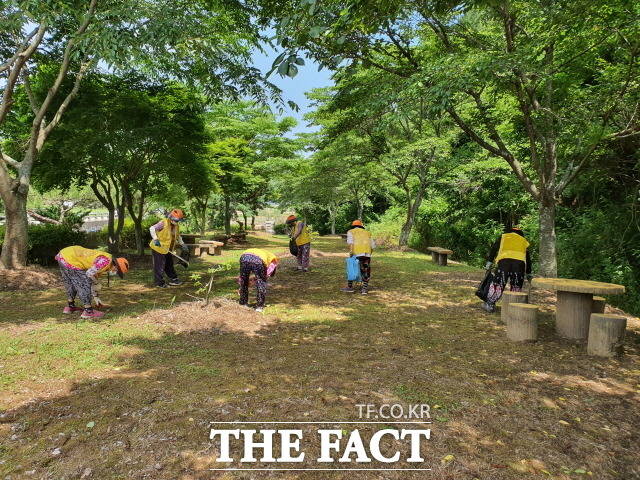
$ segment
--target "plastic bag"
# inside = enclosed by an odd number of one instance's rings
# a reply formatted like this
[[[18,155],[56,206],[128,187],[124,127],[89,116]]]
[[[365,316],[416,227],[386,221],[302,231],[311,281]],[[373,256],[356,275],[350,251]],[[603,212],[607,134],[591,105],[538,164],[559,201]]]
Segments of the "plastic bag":
[[[347,281],[353,281],[358,282],[362,281],[360,267],[360,263],[356,256],[352,256],[346,259],[346,273]]]
[[[289,249],[290,253],[294,256],[297,256],[298,254],[298,246],[295,240],[293,239],[291,239],[289,243]]]
[[[485,277],[479,285],[475,293],[481,300],[486,301],[488,296],[489,289],[495,277],[493,271],[489,269],[486,274]]]

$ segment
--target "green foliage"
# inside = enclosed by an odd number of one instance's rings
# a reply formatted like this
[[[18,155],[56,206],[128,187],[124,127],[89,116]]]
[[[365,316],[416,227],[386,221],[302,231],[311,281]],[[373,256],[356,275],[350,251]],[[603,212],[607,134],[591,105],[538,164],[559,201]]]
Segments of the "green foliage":
[[[199,295],[204,295],[203,299],[206,305],[208,305],[211,297],[213,285],[216,275],[223,272],[229,271],[236,267],[236,263],[232,261],[228,261],[224,263],[215,265],[208,269],[206,273],[209,275],[209,279],[205,283],[206,276],[202,274],[196,273],[192,274],[190,277],[195,287],[197,288],[195,293]]]
[[[44,266],[52,266],[56,264],[54,257],[62,248],[73,245],[85,245],[86,241],[86,234],[73,228],[72,226],[65,224],[60,225],[46,224],[39,225],[29,225],[28,232],[29,238],[27,259],[29,263]],[[1,252],[4,236],[4,226],[0,226],[0,250]]]
[[[65,213],[63,220],[64,224],[72,228],[79,228],[82,226],[84,217],[91,212],[88,209],[86,210],[73,210]],[[56,220],[58,220],[61,214],[61,207],[58,205],[50,205],[42,207],[36,209],[35,212],[43,216]]]
[[[120,237],[120,246],[124,249],[136,249],[135,226],[133,220],[126,218]],[[151,226],[158,222],[158,219],[154,217],[144,218],[142,224],[143,244],[146,248],[150,242],[151,238],[149,230]],[[108,245],[108,234],[107,225],[98,232],[98,238],[101,245]]]
[[[401,205],[395,205],[390,208],[374,222],[365,225],[372,235],[375,240],[378,247],[388,247],[397,246],[400,232],[405,219],[406,214]]]
[[[618,206],[607,200],[599,205],[581,209],[575,212],[563,208],[561,218],[563,226],[560,230],[558,242],[560,253],[559,270],[562,277],[585,279],[621,284],[626,286],[627,290],[625,294],[608,298],[607,302],[621,307],[630,312],[636,313],[640,312],[640,231],[630,223],[632,210],[620,211]]]
[[[288,235],[290,230],[288,226],[284,223],[280,223],[282,224],[278,224],[274,225],[274,233],[278,235]]]

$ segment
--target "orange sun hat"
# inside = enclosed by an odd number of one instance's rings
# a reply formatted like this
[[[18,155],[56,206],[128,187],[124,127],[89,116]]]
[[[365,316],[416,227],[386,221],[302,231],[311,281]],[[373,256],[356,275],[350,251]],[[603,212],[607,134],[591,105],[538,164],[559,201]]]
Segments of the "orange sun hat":
[[[117,270],[118,277],[123,278],[124,274],[128,273],[129,269],[129,264],[128,260],[122,257],[114,258],[114,262]]]
[[[363,224],[361,220],[357,219],[358,220],[354,220],[351,224],[351,226],[363,226]]]
[[[173,209],[168,215],[169,219],[176,222],[180,222],[184,220],[185,216],[183,210],[179,209]]]

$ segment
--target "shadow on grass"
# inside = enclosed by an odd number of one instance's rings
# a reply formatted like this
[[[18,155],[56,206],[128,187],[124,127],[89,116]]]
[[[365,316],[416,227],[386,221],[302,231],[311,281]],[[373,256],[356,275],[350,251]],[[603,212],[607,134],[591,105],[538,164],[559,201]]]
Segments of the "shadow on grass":
[[[94,478],[152,478],[156,479],[267,478],[267,474],[219,474],[206,470],[215,466],[218,446],[207,439],[211,422],[240,421],[334,421],[358,420],[357,404],[430,403],[434,417],[433,439],[423,450],[427,466],[434,468],[434,478],[464,478],[522,479],[522,472],[502,467],[526,457],[542,462],[546,471],[561,472],[563,467],[586,468],[598,478],[612,478],[610,470],[627,479],[637,473],[638,452],[632,449],[639,437],[632,420],[639,413],[637,397],[622,378],[606,378],[604,386],[593,370],[616,374],[607,361],[590,359],[560,343],[542,342],[532,345],[513,345],[504,340],[503,332],[486,317],[464,318],[462,307],[453,315],[417,315],[414,307],[388,306],[378,317],[348,305],[341,310],[342,320],[269,323],[252,335],[221,330],[224,319],[211,319],[211,328],[153,336],[111,340],[126,348],[106,377],[75,382],[69,393],[3,412],[0,420],[14,436],[2,444],[1,473],[19,475],[35,470],[32,475],[78,478],[89,467]],[[331,478],[379,478],[370,473],[334,473]],[[407,472],[383,478],[424,478],[424,474]],[[317,449],[317,441],[310,430],[308,452]],[[439,459],[452,453],[457,461],[444,464]],[[629,358],[615,367],[630,368],[634,364]],[[320,478],[310,473],[295,478]],[[362,426],[361,431],[374,431],[372,426]],[[310,461],[297,466],[317,467]],[[347,428],[333,422],[331,428]]]
[[[210,422],[237,421],[321,421],[358,420],[358,404],[429,403],[433,412],[432,439],[423,452],[434,479],[519,479],[546,471],[558,477],[580,468],[592,472],[595,479],[637,478],[640,455],[634,447],[640,439],[634,422],[640,412],[640,400],[632,379],[638,369],[637,348],[629,344],[630,356],[617,360],[587,358],[583,348],[559,341],[554,335],[551,315],[543,313],[538,344],[514,344],[507,341],[496,315],[481,314],[473,290],[482,273],[460,266],[438,268],[425,255],[388,253],[374,257],[371,296],[347,295],[338,291],[344,281],[342,260],[333,256],[313,258],[314,270],[307,275],[283,269],[273,281],[269,294],[265,325],[252,335],[224,329],[225,318],[210,317],[208,327],[175,333],[150,329],[155,325],[137,324],[126,316],[169,305],[175,292],[189,292],[187,287],[166,291],[139,291],[133,283],[121,298],[122,320],[150,330],[121,337],[113,330],[94,337],[117,354],[106,359],[95,377],[74,382],[68,392],[34,399],[29,404],[2,412],[0,428],[9,433],[0,445],[0,473],[21,476],[33,469],[35,477],[78,478],[89,468],[93,478],[220,479],[288,478],[321,479],[316,472],[279,477],[271,473],[211,473],[219,447],[208,439]],[[331,473],[331,479],[425,478],[424,473],[345,473]],[[228,272],[216,282],[216,294],[233,296],[235,272]],[[339,239],[314,242],[324,252],[344,251]],[[277,251],[283,247],[279,244],[251,242]],[[446,455],[454,455],[455,461],[441,462]],[[243,250],[227,252],[232,260]],[[310,432],[310,449],[318,447]]]

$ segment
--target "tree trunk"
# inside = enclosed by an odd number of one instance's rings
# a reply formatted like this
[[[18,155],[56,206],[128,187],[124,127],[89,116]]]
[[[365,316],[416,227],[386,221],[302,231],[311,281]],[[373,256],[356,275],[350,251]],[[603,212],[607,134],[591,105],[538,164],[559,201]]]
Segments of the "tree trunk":
[[[231,235],[231,201],[229,196],[225,196],[224,199],[224,222],[225,234],[227,235]]]
[[[108,251],[111,253],[117,253],[117,245],[115,231],[115,209],[111,208],[108,208],[108,219],[107,230],[108,234],[107,245]]]
[[[251,230],[254,231],[255,229],[255,222],[256,218],[257,217],[253,216],[251,218]]]
[[[330,229],[331,235],[335,235],[336,231],[335,224],[336,226],[336,221],[337,207],[331,204],[328,208],[330,219]]]
[[[415,218],[416,216],[424,196],[424,187],[421,186],[417,193],[414,201],[412,202],[410,197],[408,197],[407,210],[407,216],[400,233],[399,246],[407,246],[412,229],[415,222]]]
[[[208,197],[207,198],[201,206],[201,216],[200,233],[202,236],[206,235],[206,215],[207,211]]]
[[[113,209],[109,209],[108,222],[108,249],[109,253],[116,254],[120,252],[120,238],[124,223],[125,214],[123,205],[118,205]],[[117,212],[118,218],[114,218]]]
[[[134,225],[135,236],[136,244],[136,251],[138,255],[144,255],[143,232],[142,223],[142,219],[140,218],[138,219],[133,219]]]
[[[144,205],[145,195],[144,190],[140,192],[140,194],[135,205],[134,204],[134,197],[129,188],[130,187],[123,184],[122,189],[125,201],[126,207],[134,224],[134,230],[136,246],[136,251],[138,255],[144,255],[143,232],[142,224],[144,213]]]
[[[8,269],[18,269],[26,266],[27,260],[28,238],[28,222],[26,206],[27,202],[27,194],[9,192],[9,195],[3,195],[4,204],[6,217],[4,239],[2,247],[2,252],[0,256],[0,267]]]
[[[539,206],[539,256],[540,274],[545,277],[557,277],[557,263],[556,242],[555,223],[556,205],[553,200],[545,200],[543,199]]]
[[[356,199],[357,211],[357,217],[358,219],[362,219],[363,214],[363,210],[364,206],[362,201],[361,203],[360,198]]]
[[[242,215],[243,217],[244,231],[247,231],[248,229],[248,218],[244,210],[241,210]]]

